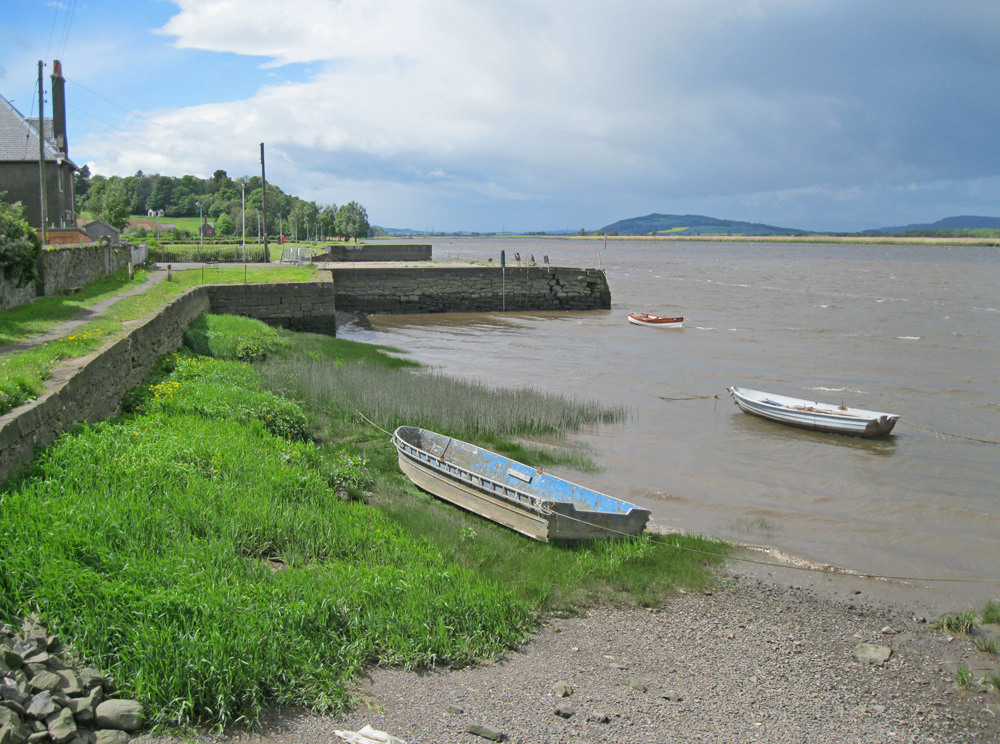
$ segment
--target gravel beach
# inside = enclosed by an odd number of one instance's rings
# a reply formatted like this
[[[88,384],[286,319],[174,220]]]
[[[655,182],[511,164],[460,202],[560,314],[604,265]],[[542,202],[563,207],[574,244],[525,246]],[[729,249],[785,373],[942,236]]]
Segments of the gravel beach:
[[[747,573],[733,576],[710,594],[681,594],[659,610],[598,608],[578,617],[549,619],[527,645],[496,663],[418,673],[375,668],[363,682],[358,708],[338,718],[287,711],[268,719],[262,732],[202,740],[243,744],[341,743],[336,730],[357,731],[367,725],[413,744],[474,744],[488,740],[480,734],[499,734],[504,741],[529,743],[614,742],[884,742],[1000,743],[1000,695],[978,682],[985,670],[997,670],[997,662],[976,650],[970,638],[930,632],[923,620],[900,608],[861,605],[859,596],[834,597]],[[854,659],[859,643],[891,649],[891,656],[882,665]],[[961,663],[973,671],[973,686],[958,688],[955,671]],[[145,742],[165,744],[170,740],[147,738]]]

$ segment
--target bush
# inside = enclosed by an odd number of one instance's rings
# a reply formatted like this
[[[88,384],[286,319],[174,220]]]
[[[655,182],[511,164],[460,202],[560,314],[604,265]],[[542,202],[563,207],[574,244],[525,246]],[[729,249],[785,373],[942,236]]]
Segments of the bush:
[[[8,203],[1,201],[6,192],[0,194],[0,276],[13,281],[18,286],[23,286],[38,279],[37,265],[42,246],[36,232],[23,217],[23,207],[20,202]]]

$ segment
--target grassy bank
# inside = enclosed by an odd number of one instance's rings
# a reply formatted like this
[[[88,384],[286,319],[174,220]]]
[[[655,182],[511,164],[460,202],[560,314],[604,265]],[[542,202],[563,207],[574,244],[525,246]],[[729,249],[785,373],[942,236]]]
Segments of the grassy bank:
[[[524,639],[544,610],[568,611],[597,600],[657,603],[676,585],[696,589],[712,582],[712,560],[676,547],[724,548],[695,538],[672,537],[667,545],[648,539],[572,548],[539,544],[431,499],[399,474],[389,437],[365,418],[395,426],[399,401],[374,403],[317,387],[315,365],[337,373],[353,368],[443,386],[446,381],[411,373],[409,363],[371,346],[317,336],[280,333],[253,321],[209,316],[198,320],[187,336],[191,348],[165,358],[146,384],[128,396],[126,416],[66,435],[34,462],[29,472],[0,491],[0,542],[4,547],[0,587],[0,620],[10,622],[36,611],[49,628],[74,645],[88,664],[112,672],[123,695],[140,698],[156,724],[179,726],[255,721],[269,703],[302,704],[321,710],[338,710],[347,704],[359,670],[370,664],[419,665],[492,658]],[[460,382],[424,421],[450,433],[486,431],[473,412],[464,424],[453,409],[464,407]],[[623,414],[597,405],[553,403],[547,429],[587,425]],[[538,425],[518,415],[489,425],[497,439],[513,443]],[[420,382],[398,388],[402,397],[421,398]]]
[[[142,293],[118,301],[99,317],[75,328],[64,337],[28,349],[0,355],[0,415],[37,397],[59,362],[91,353],[121,331],[125,322],[150,316],[170,300],[192,287],[207,283],[253,283],[279,281],[307,281],[312,277],[313,267],[238,267],[200,269],[173,272],[173,282],[162,281]],[[147,280],[149,275],[140,269],[131,282],[124,272],[86,286],[77,296],[40,298],[29,304],[0,312],[0,347],[35,337],[75,317],[78,312]]]

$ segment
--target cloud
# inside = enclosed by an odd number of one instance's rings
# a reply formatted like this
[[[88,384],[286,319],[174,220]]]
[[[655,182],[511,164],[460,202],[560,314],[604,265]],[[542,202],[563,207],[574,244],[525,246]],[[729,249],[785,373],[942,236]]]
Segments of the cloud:
[[[530,202],[588,224],[610,204],[628,217],[639,202],[667,212],[673,203],[702,199],[704,204],[818,204],[822,196],[835,208],[849,201],[834,195],[880,192],[889,199],[902,184],[988,179],[1000,172],[1000,149],[990,146],[1000,95],[982,81],[995,80],[1000,50],[1000,13],[994,3],[970,2],[956,6],[917,0],[902,8],[871,3],[779,0],[628,1],[481,2],[414,0],[176,0],[178,11],[160,30],[177,48],[254,56],[273,74],[292,64],[308,63],[314,71],[307,80],[265,84],[250,98],[154,113],[136,136],[155,144],[160,160],[129,146],[115,152],[91,140],[99,164],[125,171],[151,159],[177,171],[211,172],[210,158],[253,164],[256,144],[265,141],[276,170],[268,176],[292,191],[302,182],[323,201],[345,201],[356,196],[336,191],[345,184],[365,190],[370,212],[379,223],[411,222],[430,214],[440,227],[473,229],[471,215],[508,210],[543,220],[546,212],[524,208]],[[197,138],[224,143],[203,147]]]

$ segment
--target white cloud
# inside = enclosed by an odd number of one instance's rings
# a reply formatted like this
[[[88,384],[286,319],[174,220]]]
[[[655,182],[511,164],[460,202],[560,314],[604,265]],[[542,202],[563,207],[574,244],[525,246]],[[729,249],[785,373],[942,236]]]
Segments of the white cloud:
[[[611,203],[631,216],[630,204],[655,202],[665,212],[673,201],[738,204],[743,195],[762,194],[760,202],[781,203],[773,194],[800,194],[796,204],[845,193],[870,185],[989,177],[1000,169],[995,149],[983,158],[984,141],[1000,99],[967,79],[995,79],[1000,33],[998,14],[986,3],[967,3],[960,14],[926,0],[913,3],[906,17],[859,0],[841,3],[782,0],[624,1],[485,2],[414,0],[176,0],[179,11],[160,29],[178,48],[257,56],[276,75],[287,65],[307,62],[315,70],[306,81],[267,84],[250,98],[152,114],[159,126],[144,127],[140,137],[162,155],[159,161],[139,146],[112,148],[90,140],[98,164],[124,173],[162,163],[164,172],[211,172],[219,161],[244,163],[251,173],[259,141],[268,143],[270,179],[293,191],[306,183],[325,202],[357,197],[336,191],[343,186],[365,189],[375,221],[408,223],[431,212],[440,227],[475,228],[470,224],[444,224],[533,201],[570,214],[573,225]]]

